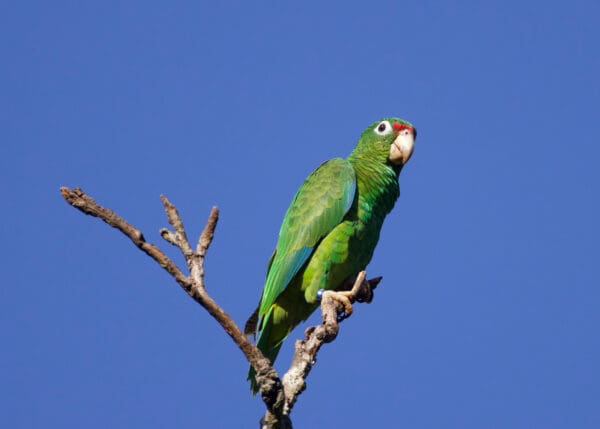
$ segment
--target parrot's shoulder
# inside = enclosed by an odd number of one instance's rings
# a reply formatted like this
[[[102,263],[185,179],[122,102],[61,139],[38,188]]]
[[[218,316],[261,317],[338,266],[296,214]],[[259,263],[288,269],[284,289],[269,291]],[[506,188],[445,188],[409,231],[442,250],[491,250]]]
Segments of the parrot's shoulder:
[[[333,158],[322,163],[315,169],[307,179],[307,180],[314,176],[318,176],[320,177],[330,175],[337,176],[339,177],[341,175],[340,179],[355,180],[355,171],[351,163],[347,160],[343,158]]]
[[[314,207],[316,200],[323,205],[316,211],[327,210],[333,206],[338,207],[334,212],[334,217],[345,214],[349,209],[354,197],[356,189],[356,173],[351,163],[343,158],[334,158],[320,164],[306,179],[296,194],[290,206],[286,217],[296,217],[293,215],[306,215],[305,210],[307,205]],[[342,205],[338,206],[341,201]]]

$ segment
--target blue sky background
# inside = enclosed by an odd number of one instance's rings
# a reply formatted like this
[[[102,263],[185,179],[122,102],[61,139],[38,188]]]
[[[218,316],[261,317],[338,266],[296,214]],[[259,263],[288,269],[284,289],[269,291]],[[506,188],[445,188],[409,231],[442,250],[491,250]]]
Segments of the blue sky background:
[[[414,123],[419,131],[415,154],[401,176],[402,196],[386,223],[369,274],[385,276],[372,305],[358,305],[356,314],[344,323],[338,341],[324,348],[292,415],[296,427],[519,428],[600,428],[600,284],[599,253],[600,59],[599,2],[301,2],[31,2],[4,4],[0,18],[0,111],[3,285],[0,289],[0,421],[9,428],[142,428],[255,427],[265,407],[248,392],[245,358],[210,317],[180,290],[167,274],[117,232],[67,206],[58,193],[59,186],[81,186],[102,204],[116,210],[181,263],[181,258],[157,234],[167,224],[158,196],[164,192],[179,208],[191,237],[197,237],[213,204],[223,210],[218,231],[206,263],[208,288],[216,300],[242,325],[258,300],[265,269],[285,210],[301,181],[323,160],[349,154],[364,127],[383,116],[400,116]],[[276,364],[280,372],[288,367],[292,344],[289,340]]]

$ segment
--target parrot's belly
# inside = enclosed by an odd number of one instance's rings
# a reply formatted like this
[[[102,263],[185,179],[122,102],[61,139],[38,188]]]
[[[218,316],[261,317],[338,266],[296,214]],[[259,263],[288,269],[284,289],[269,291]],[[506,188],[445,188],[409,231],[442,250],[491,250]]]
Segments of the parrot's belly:
[[[339,288],[345,280],[363,270],[369,262],[372,256],[379,237],[381,223],[373,223],[366,225],[360,222],[346,220],[334,228],[321,242],[317,247],[304,268],[294,278],[290,284],[279,296],[274,304],[273,321],[273,329],[282,330],[278,334],[283,339],[295,325],[307,319],[318,306],[317,292],[321,289],[331,290]]]
[[[381,224],[377,223],[364,224],[359,221],[346,220],[335,227],[320,243],[311,257],[305,269],[301,273],[301,289],[304,293],[304,299],[309,303],[315,303],[317,299],[317,293],[320,288],[329,290],[339,288],[345,280],[363,270],[371,259],[379,236]]]

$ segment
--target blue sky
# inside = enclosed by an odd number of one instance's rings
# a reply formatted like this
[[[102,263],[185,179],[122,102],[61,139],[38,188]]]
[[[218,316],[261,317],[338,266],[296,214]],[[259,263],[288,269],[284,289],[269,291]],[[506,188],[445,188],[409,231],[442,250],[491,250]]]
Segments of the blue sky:
[[[400,116],[414,123],[420,132],[413,157],[401,175],[402,196],[386,221],[369,273],[385,276],[372,305],[359,305],[334,344],[324,348],[292,415],[296,427],[525,428],[595,428],[600,426],[599,197],[600,39],[598,2],[323,2],[53,2],[22,2],[4,5],[1,18],[0,109],[3,285],[1,289],[0,420],[8,428],[254,427],[265,407],[249,394],[244,357],[210,317],[155,264],[117,232],[65,205],[58,192],[59,186],[79,186],[130,221],[181,263],[181,257],[157,235],[166,222],[158,196],[164,192],[179,208],[191,236],[197,236],[213,204],[222,210],[221,221],[206,263],[208,288],[216,300],[242,325],[258,300],[265,269],[285,210],[301,181],[323,160],[349,154],[363,128],[381,117]],[[278,358],[278,371],[287,367],[296,330]]]

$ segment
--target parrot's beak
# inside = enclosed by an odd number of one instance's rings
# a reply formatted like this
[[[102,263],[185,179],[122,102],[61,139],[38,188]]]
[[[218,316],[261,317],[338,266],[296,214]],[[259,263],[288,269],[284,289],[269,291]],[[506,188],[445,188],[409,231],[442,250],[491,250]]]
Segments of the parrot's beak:
[[[416,132],[413,129],[400,131],[397,136],[390,146],[389,159],[393,164],[399,165],[403,165],[407,163],[411,156],[413,151]]]

